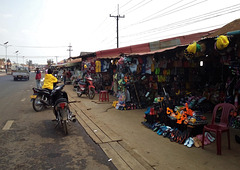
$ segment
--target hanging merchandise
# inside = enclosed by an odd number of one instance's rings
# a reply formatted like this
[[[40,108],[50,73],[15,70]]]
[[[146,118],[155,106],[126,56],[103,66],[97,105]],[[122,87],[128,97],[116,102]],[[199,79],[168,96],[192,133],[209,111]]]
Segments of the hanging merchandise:
[[[98,60],[96,60],[95,63],[95,69],[96,73],[101,72],[101,62]]]
[[[219,50],[223,50],[225,48],[229,45],[229,41],[227,36],[221,35],[217,38],[216,44],[215,44],[217,49]]]
[[[200,52],[201,50],[201,46],[195,42],[193,43],[189,45],[188,44],[187,51],[188,53],[192,53],[195,54],[196,52]]]

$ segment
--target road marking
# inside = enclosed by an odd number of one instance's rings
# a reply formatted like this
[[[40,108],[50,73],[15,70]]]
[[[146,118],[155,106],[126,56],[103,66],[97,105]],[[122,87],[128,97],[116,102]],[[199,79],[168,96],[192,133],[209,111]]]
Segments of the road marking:
[[[24,98],[20,101],[24,102],[26,99],[27,98]]]
[[[7,121],[5,125],[2,129],[3,130],[9,130],[12,125],[14,121],[15,120],[10,120],[8,121]]]

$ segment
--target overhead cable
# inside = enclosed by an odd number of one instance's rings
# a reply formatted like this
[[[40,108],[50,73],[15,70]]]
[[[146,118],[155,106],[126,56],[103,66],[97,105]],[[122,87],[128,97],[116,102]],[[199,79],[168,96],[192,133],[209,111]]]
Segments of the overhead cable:
[[[151,21],[153,20],[164,16],[169,15],[176,12],[192,7],[200,4],[201,3],[202,3],[208,0],[205,0],[200,2],[194,3],[195,2],[197,1],[194,0],[190,2],[189,2],[175,8],[165,12],[162,14],[151,18],[147,17],[148,18],[150,19],[146,19],[146,18],[139,22],[132,24],[129,25],[123,28],[120,29],[125,29],[135,25],[141,24],[146,22]],[[162,11],[156,12],[158,13],[163,11],[168,8],[170,8],[169,5],[166,9],[165,7]],[[180,0],[179,2],[175,3],[177,4],[181,2]],[[194,4],[192,4],[193,2]]]
[[[134,36],[138,35],[145,34],[149,33],[162,31],[162,32],[178,28],[183,26],[187,26],[187,25],[196,23],[201,21],[210,19],[223,15],[239,11],[240,9],[240,4],[236,4],[236,5],[222,9],[211,12],[198,16],[186,19],[176,22],[165,25],[161,27],[154,28],[149,30],[138,33],[133,34],[129,35],[121,36],[124,37]]]

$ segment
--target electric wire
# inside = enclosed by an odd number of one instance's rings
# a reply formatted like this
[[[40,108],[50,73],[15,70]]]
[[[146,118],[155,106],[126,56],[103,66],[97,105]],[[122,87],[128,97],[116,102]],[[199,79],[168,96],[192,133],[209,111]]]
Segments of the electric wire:
[[[69,46],[23,46],[13,45],[13,47],[24,48],[66,48]]]
[[[123,12],[124,13],[128,13],[126,12],[130,11],[135,8],[139,5],[140,5],[145,1],[147,0],[142,0],[142,1],[138,3],[135,5],[134,5],[128,9]]]
[[[236,4],[236,5],[223,9],[218,10],[211,12],[198,16],[186,19],[176,22],[168,24],[164,26],[155,28],[145,31],[142,32],[129,35],[121,36],[122,37],[126,37],[140,35],[155,32],[159,32],[159,31],[163,32],[178,28],[183,26],[187,26],[187,25],[196,23],[201,21],[210,19],[223,15],[239,11],[240,10],[239,6],[240,4]]]
[[[168,15],[172,14],[179,11],[192,7],[200,4],[201,3],[208,1],[209,0],[203,0],[205,1],[198,2],[194,4],[191,4],[197,1],[194,0],[190,2],[189,2],[175,8],[170,10],[171,11],[167,11],[160,15],[153,17],[149,19],[143,19],[143,20],[133,24],[131,24],[123,28],[121,28],[121,30],[126,29],[132,26],[144,23],[150,21],[151,21],[158,18]],[[157,12],[158,13],[164,11],[166,9],[170,8],[170,6],[169,6],[165,8],[161,11]],[[183,1],[179,1],[175,4],[177,4]],[[149,18],[148,16],[147,18]],[[187,5],[189,6],[186,6]]]
[[[201,28],[195,29],[193,30],[189,30],[184,32],[172,34],[161,36],[157,37],[153,37],[157,40],[162,39],[162,40],[166,38],[177,36],[183,36],[184,34],[188,34],[201,31],[208,29],[210,29],[211,27],[211,29],[215,28],[216,29],[225,25],[225,22],[224,24],[220,24],[212,26]],[[140,38],[132,39],[135,41],[142,40],[140,41],[152,40],[153,40],[153,39],[149,37],[150,38],[146,38],[144,39]],[[127,43],[130,41],[121,41],[121,43]]]
[[[204,0],[200,2],[198,2],[194,0],[186,4],[189,6],[185,6],[187,5],[185,4],[179,7],[173,9],[164,13],[149,19],[145,21],[142,22],[146,22],[157,18],[172,14],[179,11],[192,7],[200,4],[209,0]],[[195,2],[196,2],[195,4],[191,4]]]
[[[183,1],[184,0],[181,0],[176,3],[175,2],[172,4],[164,8],[159,11],[158,11],[155,13],[151,14],[151,15],[146,17],[141,20],[142,21],[143,21],[155,15],[168,9],[174,6],[175,6]]]
[[[136,8],[128,12],[125,13],[128,14],[136,10],[137,10],[142,7],[146,5],[152,1],[152,0],[149,1]]]

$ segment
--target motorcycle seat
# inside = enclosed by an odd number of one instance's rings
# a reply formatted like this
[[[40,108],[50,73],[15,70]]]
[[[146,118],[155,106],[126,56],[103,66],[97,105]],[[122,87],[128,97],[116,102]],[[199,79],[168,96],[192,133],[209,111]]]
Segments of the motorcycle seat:
[[[60,98],[55,102],[55,106],[59,103],[64,102],[68,103],[68,100],[65,98]]]
[[[39,92],[42,93],[50,94],[51,92],[51,90],[47,89],[38,89]]]
[[[82,85],[86,85],[86,83],[81,81],[79,81],[79,84]]]

